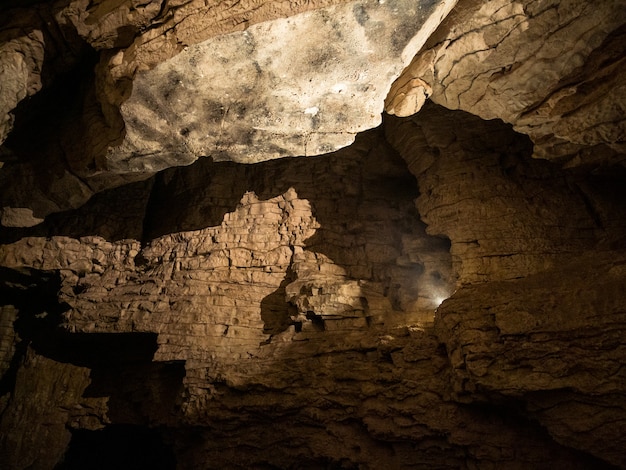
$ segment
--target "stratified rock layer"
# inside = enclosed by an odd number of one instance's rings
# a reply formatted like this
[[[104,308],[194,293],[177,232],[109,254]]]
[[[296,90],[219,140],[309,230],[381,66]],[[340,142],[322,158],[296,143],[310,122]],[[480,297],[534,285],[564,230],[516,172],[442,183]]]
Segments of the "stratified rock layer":
[[[8,469],[150,468],[571,469],[626,469],[626,391],[624,334],[626,315],[626,175],[624,171],[624,10],[621,1],[448,1],[368,0],[258,1],[10,0],[0,6],[0,463]],[[385,117],[382,128],[362,133],[346,148],[358,132],[379,124],[384,95],[388,112],[409,118]],[[389,85],[422,47],[389,92]]]
[[[465,110],[486,119],[499,118],[514,125],[515,129],[530,136],[535,144],[535,157],[568,161],[569,165],[596,164],[600,161],[623,161],[626,126],[626,88],[624,84],[624,28],[626,13],[623,2],[611,0],[592,3],[581,0],[553,1],[508,1],[480,2],[469,0],[459,3],[453,14],[448,17],[392,88],[386,104],[387,111],[404,117],[419,111],[426,97],[448,108]]]
[[[487,398],[493,393],[527,401],[528,410],[560,443],[590,452],[621,468],[626,466],[624,431],[626,424],[626,374],[623,367],[626,308],[623,298],[626,260],[623,253],[599,252],[522,280],[491,283],[459,291],[438,310],[437,334],[445,342],[454,371],[453,382],[460,395],[484,394]]]
[[[6,309],[18,328],[2,348],[7,380],[0,430],[13,429],[1,449],[14,462],[22,461],[28,439],[42,442],[50,425],[72,429],[66,462],[90,463],[73,449],[81,442],[100,442],[123,425],[157,430],[170,445],[180,468],[225,468],[342,466],[348,468],[604,468],[623,464],[622,442],[606,438],[621,427],[624,390],[619,364],[625,354],[618,339],[623,329],[623,253],[615,248],[624,236],[624,204],[603,192],[593,178],[530,159],[531,145],[507,126],[429,105],[415,118],[387,121],[385,135],[407,160],[409,168],[383,139],[383,130],[362,134],[353,146],[330,155],[246,165],[203,159],[188,167],[168,170],[147,181],[102,193],[76,212],[56,215],[36,228],[4,230],[1,251]],[[45,419],[31,413],[26,382],[20,380],[31,360],[62,365],[71,378],[72,393],[61,400],[54,386],[55,374],[39,376],[45,407],[55,411]],[[32,459],[33,468],[47,468],[62,455],[69,438],[67,434]],[[46,302],[30,305],[24,292],[47,292]],[[500,253],[494,230],[516,253]],[[570,208],[570,212],[552,211],[543,197]],[[595,293],[585,304],[584,283]],[[595,249],[606,253],[589,263]],[[442,121],[455,124],[443,133]],[[524,231],[510,221],[521,220]],[[606,302],[597,301],[603,288]]]
[[[584,251],[594,248],[600,239],[620,238],[623,227],[604,227],[613,223],[600,219],[594,203],[585,193],[585,179],[571,173],[566,176],[556,166],[544,161],[528,161],[532,146],[528,140],[511,132],[509,127],[498,121],[488,122],[466,114],[446,112],[429,103],[416,117],[402,120],[390,118],[386,126],[387,137],[406,160],[412,173],[417,177],[421,193],[416,203],[430,233],[448,236],[452,242],[451,252],[460,284],[517,278],[550,268]]]

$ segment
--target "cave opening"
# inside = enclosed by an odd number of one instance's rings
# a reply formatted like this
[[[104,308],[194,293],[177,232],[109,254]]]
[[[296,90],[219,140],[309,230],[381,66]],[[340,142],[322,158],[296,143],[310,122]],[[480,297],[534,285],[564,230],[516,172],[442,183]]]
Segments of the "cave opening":
[[[63,460],[56,466],[55,470],[91,469],[96,470],[102,469],[135,470],[168,470],[176,468],[176,460],[174,452],[164,441],[161,431],[144,426],[121,424],[112,424],[101,430],[92,431],[83,429],[73,430],[71,440]]]

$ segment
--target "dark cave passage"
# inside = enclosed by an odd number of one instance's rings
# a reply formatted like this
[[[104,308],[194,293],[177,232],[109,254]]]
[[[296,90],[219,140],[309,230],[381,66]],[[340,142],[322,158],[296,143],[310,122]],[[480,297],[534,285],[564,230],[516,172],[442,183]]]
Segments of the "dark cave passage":
[[[83,470],[87,469],[96,470],[170,470],[176,468],[176,458],[171,448],[165,444],[159,431],[142,426],[130,425],[109,425],[105,429],[96,431],[80,430],[72,430],[72,438],[63,460],[54,470]]]

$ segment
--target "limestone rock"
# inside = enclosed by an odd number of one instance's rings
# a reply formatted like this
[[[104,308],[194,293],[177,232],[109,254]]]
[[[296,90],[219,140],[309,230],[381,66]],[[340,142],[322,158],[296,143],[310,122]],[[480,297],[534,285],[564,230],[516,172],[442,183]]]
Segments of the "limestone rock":
[[[527,399],[529,410],[559,442],[586,450],[619,467],[626,465],[622,429],[626,420],[624,404],[626,381],[622,365],[625,314],[622,294],[625,278],[623,253],[607,252],[583,257],[549,271],[522,279],[488,284],[459,291],[438,309],[437,333],[446,346],[454,371],[453,379],[458,394],[495,393],[511,397]]]
[[[416,204],[427,226],[428,233],[448,236],[451,241],[451,253],[459,284],[509,279],[525,276],[553,267],[577,253],[592,249],[603,236],[604,226],[581,189],[585,183],[573,173],[567,177],[551,163],[528,160],[533,148],[525,137],[511,133],[510,128],[498,121],[483,121],[468,114],[452,113],[429,103],[417,116],[403,120],[391,118],[386,124],[386,132],[389,140],[408,162],[410,170],[416,175],[421,193]],[[618,241],[623,235],[623,227],[616,227],[615,232],[609,230],[608,237]],[[562,207],[568,207],[567,213],[562,212]]]
[[[577,355],[580,328],[570,340],[554,330],[555,339],[570,356],[542,365],[539,359],[546,343],[540,341],[509,351],[495,335],[505,333],[508,342],[521,340],[539,324],[562,325],[560,319],[530,305],[549,295],[550,277],[577,267],[564,264],[601,243],[610,246],[624,235],[624,225],[612,219],[624,207],[586,180],[587,200],[608,211],[595,211],[603,230],[572,188],[577,179],[546,162],[531,161],[528,141],[505,125],[427,104],[418,117],[386,123],[386,136],[408,161],[408,169],[377,131],[364,134],[351,147],[326,156],[271,161],[253,166],[202,159],[187,167],[164,171],[150,181],[101,193],[77,212],[58,215],[33,228],[4,230],[0,258],[6,277],[24,269],[31,278],[54,272],[60,284],[46,303],[59,305],[58,322],[39,326],[44,334],[32,340],[46,361],[66,360],[71,370],[90,369],[89,397],[108,397],[107,406],[90,404],[92,417],[83,423],[64,413],[54,415],[55,427],[76,423],[66,459],[72,460],[80,430],[104,427],[112,432],[121,424],[160,429],[182,468],[256,466],[264,462],[279,467],[320,465],[465,468],[489,465],[510,468],[597,468],[608,462],[621,463],[617,444],[587,445],[588,431],[598,423],[588,419],[573,432],[569,413],[583,400],[588,411],[619,404],[624,392],[609,369],[603,381],[592,384],[584,372],[594,365],[588,353]],[[536,368],[554,366],[555,382],[543,382],[512,363],[535,348]],[[622,353],[608,324],[601,334],[604,358],[618,361]],[[610,323],[619,310],[620,265],[617,260],[612,271],[616,311],[597,305]],[[558,293],[581,292],[585,271],[574,277],[563,276]],[[502,243],[514,247],[519,256],[501,256],[493,231],[508,231]],[[548,211],[544,196],[569,205],[567,217]],[[34,463],[58,459],[68,435]],[[9,298],[6,308],[19,320],[25,318],[25,306]],[[111,353],[98,359],[80,345],[100,345]],[[472,307],[484,304],[484,309],[504,309],[494,329],[492,316]],[[74,401],[86,410],[82,381],[74,387]],[[14,406],[28,398],[14,385]],[[458,205],[454,219],[435,214]],[[526,231],[508,227],[514,217],[524,223]],[[558,375],[564,363],[572,364],[572,375]],[[12,422],[13,410],[0,421],[3,430]],[[429,224],[426,228],[415,208],[415,198]],[[463,250],[470,236],[482,243]],[[524,316],[518,312],[519,301],[529,304]],[[40,337],[56,338],[43,350]],[[442,132],[442,122],[452,123],[453,132]],[[598,274],[597,285],[608,285],[606,275]],[[497,203],[510,210],[493,216]],[[535,298],[531,286],[547,286]],[[550,434],[530,422],[537,418]],[[16,429],[11,439],[25,442]],[[495,203],[481,216],[480,206]],[[480,362],[491,353],[497,362]],[[559,392],[561,386],[574,387],[570,393]],[[615,431],[608,421],[602,433]],[[236,444],[244,439],[250,450]],[[427,235],[426,230],[451,238]],[[581,238],[578,226],[588,229]]]
[[[6,468],[267,468],[610,469],[626,466],[624,431],[626,394],[623,367],[626,201],[623,141],[624,11],[619,2],[537,1],[211,1],[60,0],[52,2],[10,0],[0,5],[0,132],[7,133],[0,154],[0,460]],[[380,129],[360,132],[378,123],[384,95],[388,112]],[[414,60],[387,93],[393,80],[415,55]]]
[[[44,104],[64,86],[62,74],[67,71],[65,55],[74,57],[75,74],[84,74],[75,86],[65,90],[73,105],[48,110],[40,101],[37,111],[24,104],[13,141],[7,143],[1,158],[9,163],[0,171],[0,182],[14,181],[0,197],[2,207],[33,210],[29,225],[51,213],[76,208],[88,200],[92,193],[151,177],[157,170],[189,164],[202,156],[248,163],[280,157],[323,154],[350,144],[357,132],[378,126],[387,88],[456,2],[449,0],[416,3],[408,0],[333,2],[265,2],[260,6],[252,2],[206,4],[199,2],[94,2],[78,1],[39,6],[34,16],[43,32],[39,51],[22,51],[18,56],[6,56],[9,87],[5,91],[6,113],[25,97],[26,82],[39,78],[41,63],[52,72],[41,99]],[[63,109],[57,121],[26,122],[33,112],[58,114]],[[9,10],[8,27],[17,29],[19,10]],[[30,193],[20,189],[33,183],[42,190]],[[32,134],[32,127],[38,128],[34,142],[24,135]],[[24,56],[27,64],[12,63]],[[7,129],[12,118],[7,114]]]
[[[41,70],[43,63],[43,36],[41,32],[36,30],[27,35],[14,37],[17,33],[11,30],[0,33],[0,62],[2,66],[0,70],[0,81],[3,85],[0,89],[0,144],[5,140],[12,128],[13,122],[12,112],[20,101],[38,91],[41,87],[41,81],[37,72]]]
[[[605,1],[592,4],[579,0],[527,2],[510,2],[505,0],[485,3],[468,0],[461,3],[444,22],[392,88],[385,109],[400,116],[407,116],[420,110],[422,99],[415,103],[413,96],[432,93],[432,100],[451,109],[463,109],[486,119],[499,118],[514,125],[515,129],[530,136],[536,145],[535,156],[551,159],[568,159],[571,164],[593,164],[600,159],[622,161],[624,152],[626,94],[621,76],[624,72],[624,26],[626,14],[621,1]]]
[[[67,427],[75,427],[97,429],[105,425],[99,418],[94,418],[93,414],[102,416],[106,411],[105,398],[82,398],[82,394],[89,384],[89,369],[48,359],[29,350],[24,359],[24,364],[17,373],[14,394],[31,396],[27,402],[10,401],[2,415],[2,426],[4,430],[24,428],[29,430],[22,434],[3,432],[3,438],[0,444],[0,453],[7,468],[26,468],[49,469],[51,461],[60,461],[71,438],[71,434]]]
[[[114,172],[150,172],[181,164],[187,164],[204,155],[219,161],[226,160],[249,163],[287,156],[316,155],[330,152],[350,144],[356,133],[377,126],[380,122],[384,98],[391,83],[451,7],[453,2],[418,3],[411,1],[390,0],[386,2],[368,1],[347,3],[252,26],[243,31],[221,36],[187,47],[175,57],[159,64],[151,70],[139,72],[134,80],[132,93],[122,105],[120,111],[126,125],[124,142],[108,151],[107,169]],[[124,61],[122,53],[112,60]]]

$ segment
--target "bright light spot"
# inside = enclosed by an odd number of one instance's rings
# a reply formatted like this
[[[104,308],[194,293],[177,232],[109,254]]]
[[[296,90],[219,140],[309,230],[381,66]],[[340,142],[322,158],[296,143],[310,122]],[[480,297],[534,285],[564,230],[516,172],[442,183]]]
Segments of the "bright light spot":
[[[443,302],[448,299],[453,295],[455,291],[451,294],[448,290],[444,292],[440,291],[438,293],[434,294],[432,298],[433,302],[435,305],[435,311],[437,311],[438,307],[440,307]]]
[[[339,83],[335,85],[334,85],[331,90],[335,93],[341,93],[347,90],[347,85],[343,83]]]
[[[305,109],[304,113],[307,114],[314,116],[318,114],[319,110],[320,109],[316,106],[312,107],[310,107]]]

